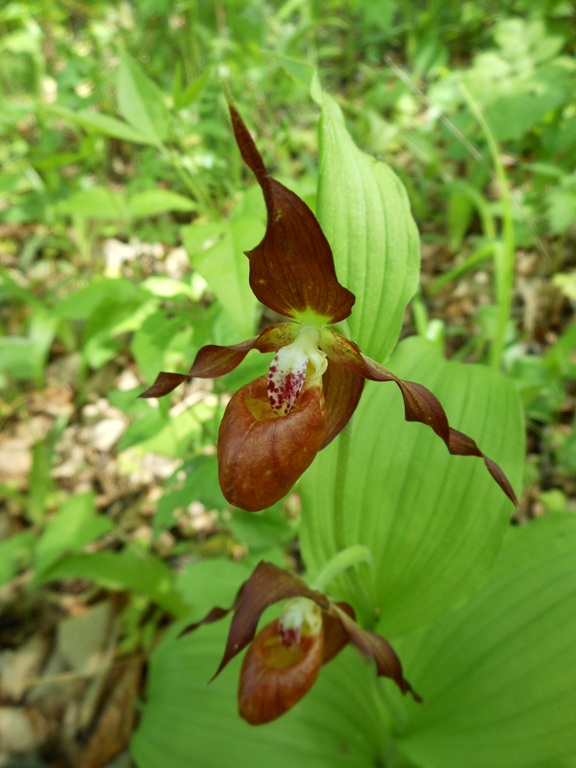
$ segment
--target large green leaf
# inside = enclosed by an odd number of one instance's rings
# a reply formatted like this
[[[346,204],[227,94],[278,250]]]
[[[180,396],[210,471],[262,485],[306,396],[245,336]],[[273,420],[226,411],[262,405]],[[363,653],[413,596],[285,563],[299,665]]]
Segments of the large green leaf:
[[[214,682],[207,686],[223,654],[227,621],[218,625],[206,626],[181,639],[175,639],[183,624],[172,628],[151,658],[147,699],[140,725],[132,740],[132,752],[139,768],[220,768],[233,765],[237,768],[293,768],[317,768],[321,766],[361,768],[375,765],[384,748],[387,724],[382,721],[373,671],[354,650],[346,650],[323,669],[313,689],[295,708],[276,722],[258,727],[249,726],[238,717],[236,700],[240,660],[235,659]]]
[[[393,384],[368,384],[353,420],[347,474],[337,460],[344,435],[319,455],[303,480],[302,546],[305,563],[315,572],[338,550],[357,543],[369,547],[374,559],[373,578],[369,596],[381,614],[386,635],[394,637],[427,625],[467,598],[484,579],[498,554],[513,507],[490,476],[481,459],[449,455],[443,442],[425,425],[404,422],[401,396]],[[440,398],[452,426],[469,434],[489,457],[498,462],[518,489],[523,465],[523,423],[517,392],[507,380],[487,368],[446,362],[432,344],[417,337],[401,343],[390,362],[390,369],[403,378],[425,384]],[[343,596],[362,608],[359,586],[346,574],[328,588],[335,597]]]
[[[381,363],[388,357],[397,343],[405,307],[417,289],[419,270],[419,240],[406,192],[401,182],[389,167],[360,151],[347,131],[340,108],[332,98],[313,87],[313,94],[323,110],[319,126],[320,153],[319,160],[318,219],[332,247],[339,281],[356,294],[356,303],[348,323],[352,339],[361,347],[364,353]]]
[[[576,759],[576,515],[557,513],[510,532],[506,545],[488,581],[467,605],[445,618],[434,627],[402,642],[402,660],[408,663],[412,681],[426,702],[417,709],[406,700],[408,725],[398,744],[403,752],[425,768],[575,768]]]

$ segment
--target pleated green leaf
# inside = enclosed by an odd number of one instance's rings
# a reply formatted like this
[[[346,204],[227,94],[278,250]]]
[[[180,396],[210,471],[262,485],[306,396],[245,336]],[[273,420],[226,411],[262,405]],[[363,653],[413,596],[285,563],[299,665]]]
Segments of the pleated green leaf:
[[[358,543],[371,549],[374,565],[371,575],[363,565],[362,580],[368,586],[362,588],[349,571],[327,587],[333,597],[346,599],[359,608],[380,612],[385,636],[393,638],[433,622],[470,596],[486,577],[498,553],[514,507],[489,475],[482,459],[449,455],[443,442],[425,425],[405,422],[401,396],[393,383],[368,383],[353,419],[347,473],[338,458],[347,437],[341,436],[318,456],[303,480],[302,546],[304,559],[312,574],[339,550]],[[403,378],[424,384],[440,398],[452,426],[469,434],[488,456],[498,462],[518,490],[523,466],[524,431],[520,405],[514,386],[488,368],[446,362],[433,344],[415,337],[400,344],[387,367]]]
[[[247,725],[237,714],[237,691],[240,661],[236,658],[212,684],[206,685],[217,667],[223,652],[228,622],[203,627],[179,640],[176,636],[182,625],[172,628],[152,656],[149,671],[149,681],[143,715],[132,742],[132,753],[139,768],[221,768],[228,765],[237,768],[294,768],[317,768],[321,766],[360,768],[374,766],[383,750],[387,727],[376,704],[378,700],[374,672],[353,649],[347,649],[323,669],[314,687],[295,708],[274,723],[256,727]]]
[[[348,321],[351,337],[367,355],[381,363],[387,358],[397,343],[405,307],[417,289],[420,258],[418,233],[411,212],[407,194],[400,180],[387,165],[362,152],[354,143],[346,128],[340,108],[332,98],[313,87],[313,95],[322,108],[319,132],[318,218],[332,248],[339,281],[356,295],[356,303]]]
[[[432,628],[402,642],[400,652],[410,669],[410,674],[426,702],[424,706],[414,709],[407,700],[408,727],[398,744],[404,753],[424,768],[574,768],[576,764],[576,516],[562,513],[534,521],[525,527],[511,530],[506,545],[489,579],[466,606],[448,616]]]

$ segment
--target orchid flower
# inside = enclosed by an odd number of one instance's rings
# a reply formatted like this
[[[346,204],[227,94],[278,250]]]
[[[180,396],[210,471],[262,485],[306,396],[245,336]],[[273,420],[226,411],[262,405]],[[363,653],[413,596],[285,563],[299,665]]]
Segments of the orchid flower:
[[[225,375],[237,367],[251,350],[275,354],[266,374],[238,390],[227,405],[218,436],[219,480],[224,496],[231,504],[249,511],[260,511],[282,498],[312,462],[317,452],[329,444],[347,424],[359,403],[365,380],[396,383],[404,399],[405,419],[429,425],[453,454],[481,457],[495,480],[515,504],[515,493],[500,467],[483,453],[470,437],[450,427],[445,413],[437,398],[421,384],[403,380],[363,354],[355,343],[329,328],[350,316],[356,296],[338,282],[330,246],[310,208],[295,194],[268,174],[261,156],[238,111],[230,105],[231,120],[241,155],[261,186],[267,210],[267,228],[262,242],[247,254],[250,263],[249,284],[258,301],[290,320],[268,326],[256,337],[231,346],[208,345],[200,349],[188,374],[162,372],[141,397],[161,397],[191,377],[210,378]]]
[[[261,561],[248,579],[240,588],[231,609],[214,608],[202,620],[187,627],[181,634],[192,632],[202,625],[212,623],[223,618],[230,612],[234,612],[223,657],[213,679],[218,676],[227,664],[246,647],[250,646],[244,658],[240,676],[238,700],[240,714],[249,724],[258,725],[273,721],[290,709],[308,692],[316,680],[322,666],[332,659],[350,642],[364,657],[374,660],[377,675],[393,679],[404,694],[410,692],[416,701],[422,700],[404,678],[400,661],[389,643],[382,637],[357,625],[352,607],[346,603],[332,601],[327,595],[312,589],[298,577],[272,564]],[[256,633],[259,618],[270,605],[286,600],[281,616]]]

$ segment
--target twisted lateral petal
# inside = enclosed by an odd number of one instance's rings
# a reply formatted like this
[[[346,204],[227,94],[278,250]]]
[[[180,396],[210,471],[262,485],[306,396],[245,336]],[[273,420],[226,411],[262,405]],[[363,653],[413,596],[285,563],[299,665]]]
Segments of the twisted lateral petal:
[[[330,361],[329,367],[335,362],[347,368],[360,377],[379,382],[393,381],[400,389],[404,403],[406,420],[419,422],[430,426],[445,443],[450,453],[454,455],[475,456],[482,458],[492,476],[511,501],[517,505],[518,501],[510,483],[501,469],[494,461],[482,453],[473,439],[449,426],[447,417],[441,404],[432,392],[419,383],[403,380],[361,353],[357,345],[338,334],[326,329],[322,329],[319,347],[327,354]]]
[[[189,378],[189,374],[182,374],[167,372],[160,372],[151,386],[138,396],[140,398],[159,398],[164,396],[172,391],[178,386]]]
[[[250,263],[250,285],[255,296],[267,307],[298,321],[320,325],[335,323],[349,317],[355,296],[338,282],[330,246],[313,213],[301,199],[269,175],[258,150],[241,117],[234,107],[230,104],[230,114],[235,135],[242,157],[254,174],[262,190],[267,208],[267,228],[264,238],[258,246],[247,253]]]
[[[238,366],[252,349],[256,349],[261,352],[269,352],[274,351],[292,342],[298,333],[298,326],[293,323],[280,323],[265,328],[258,337],[233,345],[226,346],[216,345],[206,345],[199,350],[193,363],[187,374],[161,372],[153,383],[146,391],[139,395],[140,398],[159,398],[172,391],[183,382],[193,377],[204,378],[214,378],[227,374]]]
[[[452,454],[460,455],[481,457],[493,478],[515,504],[519,504],[514,491],[507,477],[497,463],[492,460],[481,451],[474,440],[463,433],[451,428],[450,431],[450,438],[449,449]]]
[[[365,656],[371,658],[375,661],[378,675],[393,679],[404,694],[410,692],[417,702],[422,702],[422,698],[415,692],[409,683],[404,677],[400,660],[387,640],[373,632],[359,627],[346,611],[337,605],[332,604],[332,614],[337,616],[348,636],[349,641]]]
[[[237,391],[228,404],[218,433],[218,466],[220,486],[225,497],[230,503],[248,511],[260,511],[279,501],[308,467],[323,443],[326,427],[326,413],[321,383],[306,382],[293,410],[286,417],[275,414],[268,399],[267,376],[262,376]]]
[[[227,374],[240,364],[249,351],[256,349],[261,352],[275,351],[293,340],[297,334],[299,328],[292,323],[281,323],[266,327],[258,337],[233,345],[226,346],[214,345],[208,345],[200,349],[187,375],[188,377],[215,378]]]
[[[320,347],[328,356],[329,360],[347,368],[361,378],[382,382],[391,381],[397,384],[401,391],[405,407],[405,417],[407,421],[416,421],[429,425],[444,441],[448,446],[450,430],[446,415],[440,403],[432,393],[420,384],[403,380],[373,361],[363,355],[356,344],[340,335],[324,328],[321,332]]]
[[[187,374],[180,374],[165,372],[159,373],[155,381],[146,391],[139,395],[140,398],[159,398],[174,390],[178,385],[193,377],[206,378],[214,378],[228,373],[238,366],[250,351],[258,346],[259,337],[238,344],[229,346],[209,345],[202,347],[198,352],[192,366]]]

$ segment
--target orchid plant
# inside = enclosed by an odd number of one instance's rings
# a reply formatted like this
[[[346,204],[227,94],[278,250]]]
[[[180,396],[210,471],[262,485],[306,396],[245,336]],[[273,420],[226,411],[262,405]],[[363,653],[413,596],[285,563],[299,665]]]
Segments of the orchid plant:
[[[386,238],[400,249],[398,271],[382,269],[383,280],[355,279],[355,266],[392,258],[369,249],[370,237],[351,241],[346,233],[375,228],[390,208],[402,219],[410,219],[409,208],[398,198],[400,183],[354,148],[335,103],[317,90],[315,97],[322,108],[319,209],[324,230],[305,202],[270,175],[237,109],[229,108],[239,152],[263,191],[268,223],[261,243],[248,252],[250,289],[262,304],[285,318],[239,344],[203,346],[187,373],[161,373],[141,397],[162,397],[193,377],[214,378],[234,370],[252,350],[271,355],[268,373],[241,387],[230,399],[220,425],[217,448],[219,482],[225,499],[257,521],[300,480],[302,507],[300,543],[305,573],[301,576],[268,561],[235,564],[205,561],[190,566],[187,573],[200,592],[215,596],[193,618],[173,626],[152,657],[147,706],[132,748],[140,768],[189,765],[197,751],[206,766],[335,765],[447,768],[464,764],[482,768],[534,768],[555,755],[563,766],[576,751],[569,705],[555,708],[554,721],[567,725],[542,733],[548,707],[539,707],[538,691],[568,691],[550,665],[550,659],[569,661],[568,645],[557,639],[542,664],[541,616],[561,634],[570,610],[576,615],[568,564],[576,529],[572,521],[545,524],[536,532],[507,530],[523,463],[523,424],[516,391],[494,371],[443,361],[438,350],[421,338],[402,341],[386,369],[348,337],[348,327],[356,333],[374,322],[357,284],[380,293],[379,307],[392,303],[405,276],[401,239]],[[230,608],[207,607],[230,599],[229,590],[218,589],[222,570],[238,572],[242,583]],[[399,397],[376,383],[394,381],[403,401],[404,419],[432,429],[404,425],[398,412]],[[546,601],[546,585],[554,583],[563,595],[552,609]],[[346,288],[338,281],[343,249],[348,255]],[[453,428],[433,389],[441,395],[450,418],[467,432]],[[562,698],[576,708],[575,685]],[[497,728],[498,718],[509,724],[510,738]],[[469,431],[476,437],[499,464],[481,450]],[[260,618],[277,609],[260,630]],[[576,622],[568,621],[571,635],[576,640]],[[366,211],[354,203],[357,198],[366,200]]]
[[[406,420],[427,423],[445,443],[451,454],[482,457],[489,471],[508,497],[516,503],[515,493],[500,467],[483,453],[471,438],[449,426],[445,412],[436,397],[420,384],[402,379],[361,353],[356,344],[328,327],[349,318],[356,297],[338,282],[330,246],[310,208],[296,195],[269,175],[255,144],[236,108],[229,106],[236,140],[243,158],[262,188],[267,210],[267,229],[262,243],[247,253],[250,263],[250,285],[256,298],[270,309],[292,320],[268,326],[255,338],[229,346],[208,345],[201,349],[187,374],[162,372],[141,398],[161,397],[191,377],[210,378],[224,375],[238,366],[250,351],[275,352],[267,376],[255,380],[238,391],[227,406],[218,435],[219,482],[225,497],[231,504],[248,511],[260,511],[282,499],[312,462],[319,450],[327,446],[348,423],[359,402],[365,380],[396,383],[402,393]]]
[[[218,466],[221,489],[229,503],[246,511],[261,511],[282,499],[319,453],[346,427],[359,403],[365,380],[396,383],[403,397],[406,420],[428,424],[443,441],[451,454],[482,457],[492,477],[515,504],[516,496],[501,467],[480,451],[474,440],[450,426],[439,400],[423,385],[402,379],[363,354],[355,343],[328,327],[349,318],[356,297],[338,282],[330,246],[310,208],[296,195],[269,175],[261,156],[237,109],[229,106],[236,140],[243,158],[261,186],[267,209],[267,228],[262,242],[247,254],[250,261],[250,285],[254,294],[267,307],[291,320],[266,327],[257,337],[229,346],[208,345],[201,349],[187,374],[162,372],[141,397],[162,397],[191,377],[220,377],[238,366],[250,351],[275,352],[267,373],[236,391],[226,408],[218,434]],[[386,640],[355,625],[352,605],[335,603],[286,572],[261,562],[238,594],[226,650],[218,671],[251,642],[242,670],[238,711],[249,722],[257,724],[272,721],[296,703],[315,681],[321,665],[333,657],[349,641],[376,661],[377,674],[393,678],[403,692],[411,691],[416,699],[420,699],[403,676],[400,662]],[[253,638],[261,612],[274,602],[292,597],[281,617]],[[229,612],[218,608],[186,631],[224,616]]]

